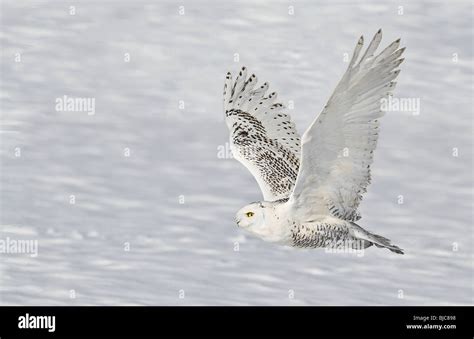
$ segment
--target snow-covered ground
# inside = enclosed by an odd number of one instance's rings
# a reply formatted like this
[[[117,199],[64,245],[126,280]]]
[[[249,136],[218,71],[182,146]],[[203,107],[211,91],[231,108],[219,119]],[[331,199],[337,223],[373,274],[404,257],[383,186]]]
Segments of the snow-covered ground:
[[[473,304],[472,142],[473,102],[472,2],[466,1],[443,3],[435,1],[372,1],[309,1],[258,3],[251,1],[137,1],[70,1],[1,1],[1,120],[0,241],[32,240],[38,243],[38,255],[0,253],[0,304],[5,305],[431,305]],[[227,129],[223,121],[222,91],[225,72],[238,70],[243,64],[278,92],[283,104],[295,103],[290,112],[301,134],[320,111],[347,66],[343,55],[351,52],[360,34],[368,40],[380,27],[384,30],[383,46],[400,37],[407,48],[395,97],[420,99],[420,115],[401,111],[389,112],[383,119],[371,184],[362,204],[360,225],[387,237],[406,251],[404,256],[370,247],[363,256],[279,247],[243,233],[233,222],[234,213],[246,203],[262,199],[257,185],[244,167],[226,155]],[[95,98],[95,113],[56,111],[56,99],[65,96]]]

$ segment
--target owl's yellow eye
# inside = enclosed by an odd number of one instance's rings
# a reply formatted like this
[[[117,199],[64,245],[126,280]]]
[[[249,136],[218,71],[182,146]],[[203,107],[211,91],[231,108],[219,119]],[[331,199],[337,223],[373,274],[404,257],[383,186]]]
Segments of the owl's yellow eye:
[[[255,214],[252,212],[248,212],[247,211],[246,216],[250,218],[251,217]]]

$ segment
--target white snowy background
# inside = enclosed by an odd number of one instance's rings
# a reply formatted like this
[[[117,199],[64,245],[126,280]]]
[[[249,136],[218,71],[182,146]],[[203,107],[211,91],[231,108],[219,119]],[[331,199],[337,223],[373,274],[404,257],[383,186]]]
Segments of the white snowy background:
[[[38,240],[38,255],[0,253],[0,305],[464,305],[473,303],[472,143],[473,15],[472,1],[387,1],[283,1],[279,2],[231,1],[100,1],[8,1],[1,2],[1,139],[0,238]],[[379,248],[369,248],[363,257],[275,246],[243,233],[233,222],[234,213],[247,203],[261,199],[260,190],[247,170],[233,159],[218,157],[229,138],[222,111],[222,90],[225,73],[246,66],[262,81],[268,81],[283,103],[295,102],[290,112],[301,134],[321,110],[347,66],[343,53],[350,53],[362,33],[368,41],[380,27],[384,33],[382,48],[399,37],[407,48],[395,98],[420,98],[421,113],[389,111],[383,119],[373,170],[373,180],[361,206],[361,226],[387,237],[406,251],[404,257]],[[55,99],[63,96],[96,98],[96,113],[55,111]],[[131,156],[123,156],[127,147]]]

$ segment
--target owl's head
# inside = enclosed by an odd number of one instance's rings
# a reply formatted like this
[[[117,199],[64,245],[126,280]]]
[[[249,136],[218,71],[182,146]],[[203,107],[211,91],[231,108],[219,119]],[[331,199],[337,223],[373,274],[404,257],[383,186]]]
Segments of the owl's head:
[[[247,205],[239,210],[236,215],[235,219],[238,226],[252,232],[257,233],[259,228],[264,227],[265,223],[265,219],[264,212],[265,207],[262,202],[258,202]]]

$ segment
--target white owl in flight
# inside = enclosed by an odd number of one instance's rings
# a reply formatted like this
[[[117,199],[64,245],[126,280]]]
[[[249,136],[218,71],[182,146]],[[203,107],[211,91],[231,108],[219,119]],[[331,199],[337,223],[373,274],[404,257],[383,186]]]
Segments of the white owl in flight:
[[[370,246],[384,247],[396,253],[403,254],[403,250],[391,243],[389,239],[369,232],[355,223],[360,217],[357,209],[370,181],[370,167],[378,138],[379,120],[382,116],[381,99],[389,97],[395,86],[394,79],[398,76],[404,48],[399,49],[400,38],[375,55],[383,35],[380,29],[362,55],[363,37],[359,39],[346,71],[323,110],[306,131],[301,138],[283,105],[275,102],[277,97],[275,92],[267,94],[269,83],[257,86],[257,77],[253,74],[247,78],[247,69],[243,67],[233,82],[231,73],[227,74],[224,89],[224,107],[227,125],[230,131],[230,144],[234,157],[248,168],[258,183],[263,194],[264,201],[250,204],[237,211],[236,220],[238,225],[265,240],[295,247],[364,249]]]

